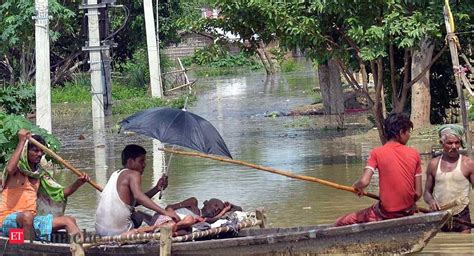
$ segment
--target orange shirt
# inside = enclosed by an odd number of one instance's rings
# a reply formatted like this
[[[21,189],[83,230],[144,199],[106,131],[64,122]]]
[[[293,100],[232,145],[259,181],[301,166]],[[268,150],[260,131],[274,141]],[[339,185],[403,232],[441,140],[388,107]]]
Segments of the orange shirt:
[[[3,221],[9,214],[17,212],[26,211],[30,211],[35,215],[37,211],[36,199],[37,201],[37,193],[39,185],[39,181],[34,184],[31,183],[29,179],[26,176],[23,184],[9,188],[7,185],[1,193],[0,202],[0,226],[2,225]]]
[[[394,212],[409,209],[415,202],[415,176],[421,175],[421,162],[420,157],[417,151],[411,148],[397,142],[389,141],[384,146],[376,148],[371,151],[366,168],[379,171],[379,187],[380,201],[383,209],[389,212]]]

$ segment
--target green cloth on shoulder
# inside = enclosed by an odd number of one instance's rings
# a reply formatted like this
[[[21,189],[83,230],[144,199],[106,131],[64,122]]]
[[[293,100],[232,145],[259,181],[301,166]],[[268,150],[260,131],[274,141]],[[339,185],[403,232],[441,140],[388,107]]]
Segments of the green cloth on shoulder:
[[[19,170],[25,175],[40,180],[39,193],[46,196],[55,202],[64,202],[67,200],[64,196],[64,187],[55,181],[51,171],[45,169],[40,165],[38,165],[38,168],[34,173],[31,169],[28,163],[28,140],[24,146],[18,165]],[[5,168],[1,176],[2,177],[1,192],[6,184],[8,173]]]

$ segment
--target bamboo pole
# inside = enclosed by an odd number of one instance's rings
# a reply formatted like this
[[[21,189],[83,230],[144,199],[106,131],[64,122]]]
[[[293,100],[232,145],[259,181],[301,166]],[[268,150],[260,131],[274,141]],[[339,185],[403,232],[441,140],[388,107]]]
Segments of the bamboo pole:
[[[467,113],[463,91],[463,88],[461,84],[461,74],[459,62],[458,51],[458,46],[459,42],[457,36],[454,34],[455,30],[454,20],[449,6],[449,0],[445,0],[444,13],[445,24],[447,32],[447,37],[449,45],[454,74],[457,91],[460,102],[461,115],[462,119],[463,127],[465,131],[465,140],[468,153],[470,155],[472,151],[470,131],[468,122]]]
[[[213,228],[204,231],[194,232],[190,234],[181,236],[173,237],[172,240],[174,242],[180,242],[189,241],[218,234],[227,232],[232,231],[236,229],[239,230],[244,228],[253,227],[258,225],[258,226],[262,224],[262,220],[245,220],[236,225],[235,228],[229,226]]]
[[[246,166],[252,168],[265,171],[272,173],[277,174],[288,177],[317,183],[341,190],[357,193],[357,191],[352,187],[347,186],[321,179],[309,176],[299,175],[294,174],[290,172],[278,170],[270,167],[267,167],[254,164],[239,160],[230,159],[218,156],[194,152],[190,152],[172,149],[160,148],[159,150],[170,153],[196,157],[206,158],[229,163]],[[461,220],[457,218],[453,218],[454,221],[467,226],[474,228],[474,224]],[[379,196],[365,191],[363,195],[373,199],[380,200]],[[418,210],[423,213],[427,213],[431,212],[430,210],[422,207],[418,207]]]
[[[339,184],[325,180],[314,177],[302,175],[298,175],[287,171],[278,170],[270,167],[267,167],[250,163],[244,161],[231,159],[218,156],[194,152],[190,152],[172,149],[163,148],[158,149],[165,152],[183,155],[195,157],[207,158],[210,159],[230,163],[245,166],[256,169],[296,179],[318,183],[341,190],[357,193],[357,191],[352,187]],[[380,198],[376,195],[368,192],[364,192],[365,196],[378,200]]]
[[[78,176],[82,176],[83,172],[82,172],[63,159],[53,151],[51,150],[47,147],[40,143],[36,140],[30,136],[28,138],[29,141],[42,150],[52,157],[60,163],[72,171]],[[93,187],[102,192],[102,188],[98,184],[91,180],[87,182],[93,186]]]
[[[169,89],[168,92],[172,91],[188,86],[190,87],[193,86],[196,81],[192,81],[194,82],[185,83],[187,84],[180,85],[176,87]]]
[[[104,244],[115,242],[116,243],[125,243],[123,242],[132,243],[142,242],[160,239],[163,234],[163,226],[158,233],[144,233],[124,235],[111,236],[97,237],[92,238],[92,241],[87,241],[90,243],[84,243],[83,247],[86,249]],[[199,231],[186,235],[174,237],[171,238],[172,242],[180,242],[189,241],[204,237],[218,234],[231,231],[234,229],[231,227],[227,226],[225,227],[218,227],[203,231]],[[257,226],[262,224],[262,220],[246,220],[237,224],[235,228],[239,230],[245,228]]]

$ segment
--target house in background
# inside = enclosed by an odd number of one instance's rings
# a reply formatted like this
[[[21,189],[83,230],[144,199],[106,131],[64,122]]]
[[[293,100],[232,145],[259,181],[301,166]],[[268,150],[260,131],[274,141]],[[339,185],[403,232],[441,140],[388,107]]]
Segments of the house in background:
[[[208,33],[200,32],[182,32],[180,36],[181,41],[175,45],[168,46],[164,49],[164,53],[171,59],[174,60],[185,57],[192,56],[196,50],[204,48],[216,43],[217,37],[214,36]],[[220,37],[226,38],[226,43],[231,53],[239,53],[240,49],[238,45],[239,38],[229,33],[227,33]],[[218,10],[205,7],[201,9],[201,14],[202,18],[213,19],[217,18],[219,14]]]
[[[214,42],[214,38],[211,34],[202,33],[184,32],[180,34],[181,41],[177,45],[169,46],[164,49],[164,53],[171,59],[174,60],[185,57],[192,56],[196,50],[204,48],[213,44]]]

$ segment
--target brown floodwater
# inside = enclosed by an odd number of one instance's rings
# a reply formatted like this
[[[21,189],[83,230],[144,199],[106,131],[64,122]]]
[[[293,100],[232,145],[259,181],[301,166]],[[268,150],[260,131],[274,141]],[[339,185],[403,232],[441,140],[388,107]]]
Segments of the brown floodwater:
[[[197,81],[198,101],[187,109],[209,120],[221,134],[234,158],[253,163],[303,175],[312,176],[349,186],[360,176],[370,149],[380,144],[377,138],[361,139],[354,135],[365,133],[371,126],[366,113],[349,114],[344,118],[347,129],[340,131],[336,129],[335,117],[314,116],[298,117],[294,116],[266,117],[266,113],[274,111],[286,112],[298,106],[312,103],[311,91],[317,80],[314,73],[310,70],[280,75],[271,80],[260,74],[204,79]],[[290,226],[331,223],[340,215],[368,206],[374,201],[367,198],[359,198],[351,193],[304,181],[297,180],[261,171],[205,159],[164,155],[169,167],[169,186],[160,201],[157,196],[153,199],[162,206],[192,197],[198,198],[199,202],[215,197],[241,206],[249,211],[261,206],[265,208],[270,226]],[[152,187],[161,175],[161,168],[152,166],[164,157],[159,153],[153,154],[153,144],[151,139],[138,135],[118,134],[116,124],[124,116],[113,116],[106,119],[105,137],[96,135],[101,133],[93,130],[91,113],[81,110],[79,114],[53,116],[53,131],[61,140],[62,148],[59,154],[78,168],[89,173],[102,187],[111,173],[121,167],[120,152],[127,143],[142,144],[148,150],[147,167],[143,176],[142,186],[144,190]],[[66,213],[76,217],[81,228],[91,230],[94,226],[94,216],[99,193],[90,186],[86,185],[69,198]],[[423,252],[428,254],[471,253],[474,235],[440,234],[433,239]],[[408,144],[426,153],[436,141],[429,139],[411,140]],[[56,175],[64,185],[73,182],[75,178],[71,171],[63,170]],[[376,176],[367,191],[378,193]]]

